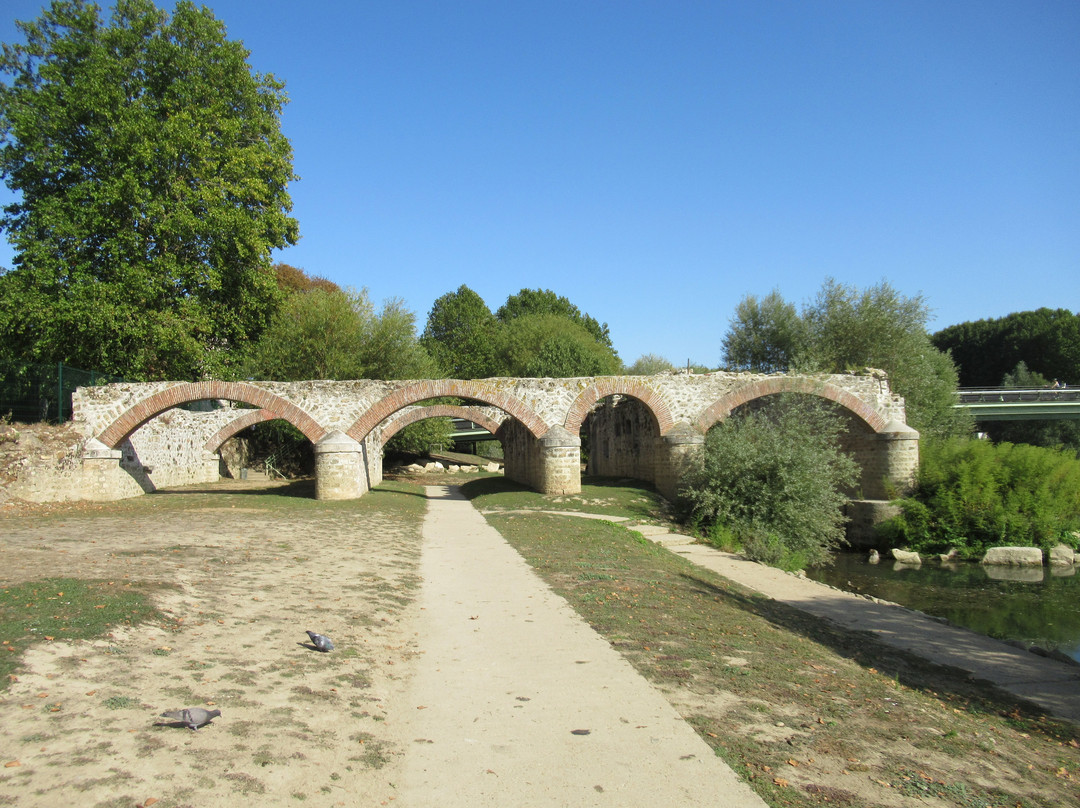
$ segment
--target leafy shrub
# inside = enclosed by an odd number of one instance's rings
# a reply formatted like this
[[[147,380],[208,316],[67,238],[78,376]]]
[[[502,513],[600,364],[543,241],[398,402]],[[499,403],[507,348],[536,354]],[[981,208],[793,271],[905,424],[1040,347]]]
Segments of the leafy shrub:
[[[1035,546],[1047,549],[1061,541],[1075,548],[1077,541],[1074,531],[1080,530],[1080,461],[1070,452],[1035,446],[964,439],[925,443],[914,493],[900,502],[901,514],[880,526],[884,538],[922,552],[941,552],[955,547],[965,557],[981,556],[988,547],[1005,545]]]
[[[750,557],[788,570],[826,562],[831,551],[843,541],[845,490],[859,479],[856,463],[838,449],[838,437],[844,423],[822,403],[799,396],[781,396],[771,399],[764,407],[719,423],[708,432],[702,464],[688,474],[682,494],[686,520],[719,545],[732,549],[739,547]]]

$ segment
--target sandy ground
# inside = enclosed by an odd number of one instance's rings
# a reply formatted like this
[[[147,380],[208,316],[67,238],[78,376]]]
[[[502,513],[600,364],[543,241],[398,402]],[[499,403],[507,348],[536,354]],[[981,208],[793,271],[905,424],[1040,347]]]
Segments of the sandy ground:
[[[175,585],[155,599],[171,618],[166,626],[141,625],[96,642],[44,643],[26,654],[27,669],[2,697],[3,728],[0,734],[0,806],[190,806],[200,808],[240,804],[333,806],[390,804],[396,796],[390,773],[399,753],[386,726],[386,706],[398,699],[414,657],[414,609],[408,605],[416,590],[421,532],[384,513],[357,518],[343,511],[313,510],[281,514],[254,507],[171,511],[137,522],[108,517],[67,517],[43,530],[33,517],[0,520],[0,583],[59,576],[156,581]],[[196,733],[157,717],[162,711],[211,704],[223,715]],[[339,650],[323,655],[308,646],[307,628],[332,636]]]

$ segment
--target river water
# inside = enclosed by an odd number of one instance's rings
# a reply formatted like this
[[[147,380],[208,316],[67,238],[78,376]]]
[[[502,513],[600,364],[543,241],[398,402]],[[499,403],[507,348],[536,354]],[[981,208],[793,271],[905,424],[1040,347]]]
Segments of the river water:
[[[1058,650],[1080,662],[1080,576],[1070,568],[1064,573],[1048,567],[1041,568],[985,567],[976,563],[939,564],[928,563],[915,567],[884,560],[875,565],[867,562],[863,554],[841,553],[830,566],[808,570],[808,577],[851,592],[878,597],[933,615],[992,637],[1028,642],[1050,650]]]

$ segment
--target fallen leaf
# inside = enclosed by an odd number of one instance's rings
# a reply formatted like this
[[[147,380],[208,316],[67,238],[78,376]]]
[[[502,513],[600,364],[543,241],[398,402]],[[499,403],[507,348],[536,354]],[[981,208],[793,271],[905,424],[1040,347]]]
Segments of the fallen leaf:
[[[778,777],[773,778],[773,783],[778,786],[782,787],[786,787],[790,784],[786,779]]]
[[[5,768],[9,768],[16,767],[20,766],[21,764],[19,760],[12,760],[4,764]]]

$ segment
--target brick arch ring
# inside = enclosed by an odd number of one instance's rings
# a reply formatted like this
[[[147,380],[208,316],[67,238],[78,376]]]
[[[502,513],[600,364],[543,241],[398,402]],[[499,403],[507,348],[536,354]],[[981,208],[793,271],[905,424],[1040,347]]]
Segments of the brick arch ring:
[[[585,418],[596,403],[607,396],[619,394],[632,397],[644,404],[654,418],[660,435],[665,435],[673,428],[674,422],[666,401],[654,390],[635,378],[619,377],[603,377],[583,390],[574,401],[569,409],[564,426],[571,434],[578,435]]]
[[[375,404],[345,432],[348,436],[360,442],[379,424],[398,410],[417,402],[440,397],[455,397],[475,400],[501,409],[520,422],[538,439],[548,432],[548,425],[530,408],[514,396],[494,390],[491,384],[481,380],[474,381],[442,379],[422,381],[398,389]]]
[[[271,413],[273,418],[280,418],[289,422],[314,443],[323,437],[328,432],[304,411],[293,404],[259,387],[241,382],[214,381],[175,384],[135,404],[96,437],[105,446],[113,448],[152,418],[164,411],[193,401],[219,399],[246,403]]]
[[[204,444],[204,449],[211,452],[216,452],[229,439],[245,429],[256,424],[276,419],[278,417],[272,412],[266,409],[248,410],[242,415],[224,426]]]
[[[781,393],[799,393],[817,396],[830,400],[851,412],[865,423],[876,433],[882,432],[887,422],[883,416],[861,399],[847,391],[826,382],[786,377],[775,377],[756,382],[726,395],[707,408],[697,419],[696,425],[703,434],[717,422],[725,418],[736,408],[758,398]]]
[[[439,417],[464,418],[478,425],[494,435],[502,425],[478,408],[458,405],[440,404],[416,408],[388,424],[382,433],[382,439],[384,443],[395,434],[407,425],[430,418]]]

